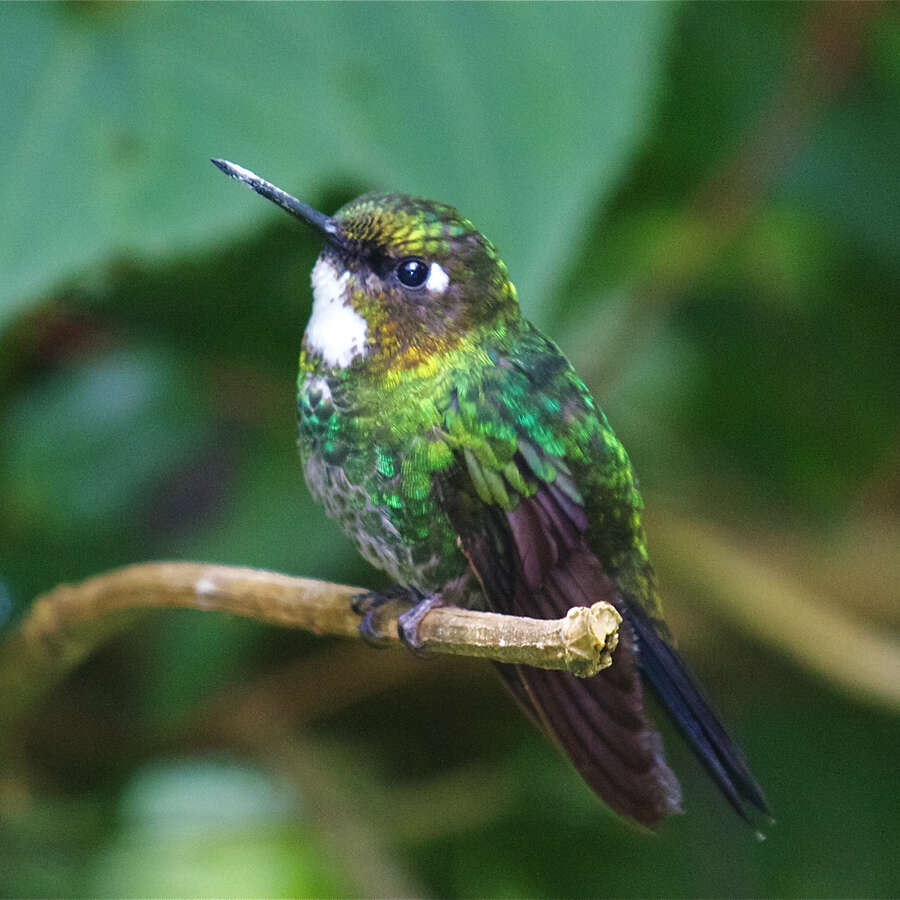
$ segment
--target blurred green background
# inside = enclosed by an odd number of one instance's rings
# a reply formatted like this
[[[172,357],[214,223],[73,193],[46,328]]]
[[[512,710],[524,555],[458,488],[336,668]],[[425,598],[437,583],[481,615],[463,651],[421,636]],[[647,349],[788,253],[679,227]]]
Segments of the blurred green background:
[[[0,205],[0,619],[9,630],[42,590],[130,562],[161,558],[244,564],[375,587],[383,583],[309,500],[295,453],[294,375],[317,241],[297,223],[214,170],[210,155],[240,162],[327,212],[366,189],[406,190],[455,204],[501,248],[528,314],[567,350],[627,446],[643,480],[649,535],[674,632],[765,785],[778,820],[762,844],[735,819],[673,732],[665,730],[668,753],[683,782],[686,812],[649,837],[612,816],[511,704],[488,666],[464,660],[420,660],[203,613],[162,613],[97,652],[46,699],[18,739],[27,775],[0,772],[0,895],[5,896],[683,896],[884,897],[900,895],[897,749],[900,738],[900,377],[897,310],[900,282],[900,15],[888,4],[253,4],[104,4],[0,6]]]

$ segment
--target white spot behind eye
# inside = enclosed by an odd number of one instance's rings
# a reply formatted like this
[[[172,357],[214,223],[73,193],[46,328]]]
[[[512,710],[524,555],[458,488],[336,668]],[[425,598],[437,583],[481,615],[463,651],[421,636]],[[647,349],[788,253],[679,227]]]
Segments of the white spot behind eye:
[[[356,356],[366,354],[367,321],[349,304],[349,272],[345,271],[339,274],[330,261],[321,257],[314,266],[311,276],[314,302],[310,319],[306,329],[306,342],[310,350],[321,355],[324,361],[332,367],[346,368]]]
[[[428,277],[425,283],[426,288],[431,292],[439,294],[444,292],[447,288],[450,282],[449,276],[443,268],[436,262],[432,262],[430,266]]]

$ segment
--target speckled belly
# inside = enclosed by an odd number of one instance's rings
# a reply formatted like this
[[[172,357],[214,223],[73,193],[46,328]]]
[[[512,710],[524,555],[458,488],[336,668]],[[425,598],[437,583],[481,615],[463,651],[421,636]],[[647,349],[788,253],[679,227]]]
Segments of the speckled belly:
[[[396,436],[376,408],[361,409],[345,384],[328,377],[308,375],[301,379],[298,400],[300,449],[306,482],[315,500],[322,504],[328,516],[338,522],[369,562],[388,573],[397,582],[431,593],[465,572],[467,564],[456,543],[456,535],[448,519],[438,505],[435,491],[430,482],[416,490],[409,480],[413,475],[404,464],[413,441],[427,439],[425,435]]]

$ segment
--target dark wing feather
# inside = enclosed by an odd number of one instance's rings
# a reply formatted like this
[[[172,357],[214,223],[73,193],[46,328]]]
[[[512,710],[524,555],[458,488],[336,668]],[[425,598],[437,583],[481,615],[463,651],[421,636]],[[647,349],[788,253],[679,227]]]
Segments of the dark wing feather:
[[[746,820],[745,801],[766,812],[766,802],[739,749],[733,743],[688,669],[641,606],[624,598],[583,539],[587,524],[582,507],[552,482],[542,484],[533,496],[521,499],[513,510],[504,512],[495,506],[475,529],[471,517],[454,516],[452,503],[449,508],[471,564],[485,588],[491,607],[502,613],[550,618],[560,617],[575,605],[590,605],[602,599],[613,604],[624,617],[613,666],[591,679],[580,679],[565,673],[525,667],[498,666],[504,680],[529,714],[562,747],[586,782],[615,810],[651,828],[667,815],[680,810],[680,785],[665,761],[661,737],[644,709],[642,674],[734,810]]]
[[[631,626],[624,622],[612,667],[591,679],[580,679],[566,673],[526,667],[498,666],[506,683],[528,711],[561,746],[587,783],[616,811],[650,827],[679,808],[680,792],[677,780],[664,761],[661,738],[645,712]],[[455,520],[470,563],[483,584],[493,609],[510,614],[555,618],[564,615],[570,607],[605,600],[624,610],[615,585],[585,544],[582,534],[586,521],[579,506],[572,516],[552,484],[543,484],[534,496],[522,499],[511,512],[496,510],[482,521],[482,528],[473,530],[463,516]],[[498,548],[503,548],[504,561],[498,565]]]

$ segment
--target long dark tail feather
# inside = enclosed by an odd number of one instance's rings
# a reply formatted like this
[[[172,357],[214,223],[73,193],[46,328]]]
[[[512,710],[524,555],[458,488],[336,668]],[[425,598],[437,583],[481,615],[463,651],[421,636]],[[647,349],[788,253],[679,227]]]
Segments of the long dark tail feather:
[[[673,647],[661,636],[645,612],[635,604],[628,608],[628,617],[634,629],[638,651],[638,665],[654,692],[701,762],[735,811],[745,820],[751,821],[744,804],[749,803],[767,815],[769,811],[763,792],[751,773],[742,753],[728,735],[705,695]]]

